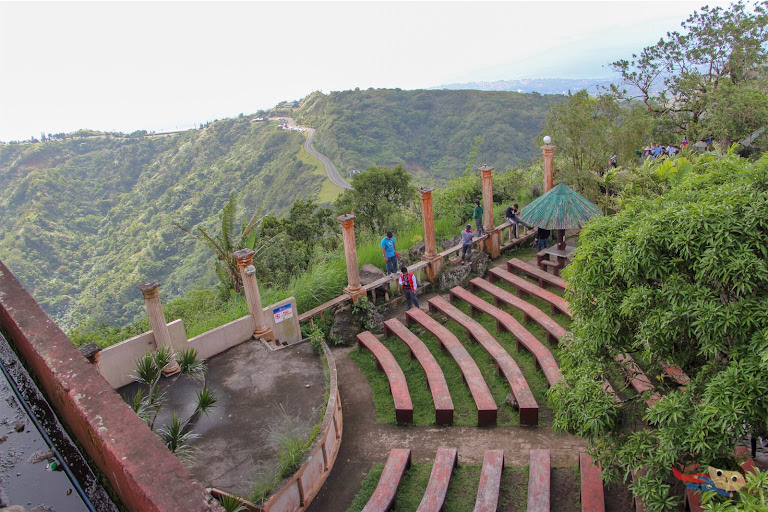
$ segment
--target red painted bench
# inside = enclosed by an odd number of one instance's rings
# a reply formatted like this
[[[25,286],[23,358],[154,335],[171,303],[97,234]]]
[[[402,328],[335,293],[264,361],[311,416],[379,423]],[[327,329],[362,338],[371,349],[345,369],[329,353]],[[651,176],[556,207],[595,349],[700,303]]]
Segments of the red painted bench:
[[[551,475],[550,450],[530,450],[529,480],[528,491],[527,512],[550,512],[550,489]]]
[[[460,287],[455,287],[450,292],[450,297],[452,301],[460,299],[468,303],[472,314],[483,312],[493,317],[496,321],[498,331],[505,330],[515,336],[517,343],[517,350],[524,346],[534,357],[536,368],[542,370],[550,387],[562,379],[557,362],[548,348],[544,345],[511,315],[481,299],[470,292]]]
[[[646,392],[650,392],[649,396],[645,401],[647,406],[651,406],[657,402],[661,396],[655,389],[649,378],[648,378],[630,355],[626,354],[620,354],[614,359],[628,370],[630,383],[635,390],[640,394]]]
[[[447,349],[460,368],[464,382],[468,385],[478,410],[478,426],[496,425],[497,416],[497,407],[492,395],[477,365],[471,356],[466,350],[456,336],[426,313],[419,309],[413,308],[406,312],[406,323],[410,324],[414,322],[418,323],[438,339],[440,347]]]
[[[535,321],[547,331],[548,335],[548,341],[552,344],[556,344],[560,338],[566,334],[566,330],[545,313],[533,305],[505,290],[500,288],[481,278],[475,278],[470,281],[470,291],[482,290],[492,295],[497,306],[503,302],[523,312],[525,322]]]
[[[435,422],[439,425],[453,425],[454,407],[446,381],[442,370],[432,354],[423,342],[398,320],[394,318],[384,322],[385,336],[394,335],[404,342],[409,347],[410,357],[416,358],[424,370],[435,407]]]
[[[519,419],[521,426],[534,426],[538,424],[538,415],[539,407],[522,372],[512,357],[484,327],[441,297],[437,296],[428,301],[430,312],[440,312],[466,329],[469,338],[473,339],[483,347],[496,363],[498,373],[504,375],[518,404]]]
[[[442,511],[450,480],[454,470],[457,466],[457,450],[448,448],[438,448],[435,460],[424,496],[416,512],[438,512]]]
[[[502,474],[504,465],[504,454],[503,450],[486,450],[484,456],[476,500],[473,512],[496,512],[497,508]]]
[[[590,456],[587,453],[581,452],[579,458],[581,481],[580,488],[582,508],[582,512],[605,512],[604,492],[604,488],[601,476],[601,469],[598,465],[594,465]]]
[[[573,318],[569,308],[568,301],[557,295],[518,276],[500,268],[498,267],[490,269],[488,278],[492,284],[499,279],[510,284],[516,288],[518,295],[522,298],[528,295],[531,295],[547,302],[551,305],[551,313],[553,314],[559,311],[570,318]]]
[[[410,449],[393,449],[391,451],[377,486],[373,494],[361,512],[386,512],[395,505],[395,499],[404,471],[410,467],[411,459]]]
[[[662,362],[663,370],[666,376],[678,385],[683,386],[687,385],[690,381],[690,379],[680,367],[675,365],[668,365]]]
[[[384,371],[388,379],[391,393],[393,398],[397,423],[411,423],[413,420],[413,407],[405,377],[399,365],[389,350],[371,333],[367,331],[357,335],[358,346],[368,348],[373,354],[375,358],[377,368]]]
[[[540,287],[544,288],[548,285],[562,290],[566,290],[566,282],[561,278],[543,270],[533,265],[524,262],[516,257],[507,261],[507,270],[511,273],[517,271],[522,272],[534,279],[538,280]]]

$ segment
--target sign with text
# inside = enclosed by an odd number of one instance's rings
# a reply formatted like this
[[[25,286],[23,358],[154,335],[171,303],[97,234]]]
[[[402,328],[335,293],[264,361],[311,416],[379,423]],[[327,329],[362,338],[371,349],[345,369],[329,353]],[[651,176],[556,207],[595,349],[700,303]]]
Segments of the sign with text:
[[[292,307],[290,303],[281,306],[277,308],[273,309],[273,313],[274,319],[275,324],[283,322],[285,320],[293,317],[293,311]]]

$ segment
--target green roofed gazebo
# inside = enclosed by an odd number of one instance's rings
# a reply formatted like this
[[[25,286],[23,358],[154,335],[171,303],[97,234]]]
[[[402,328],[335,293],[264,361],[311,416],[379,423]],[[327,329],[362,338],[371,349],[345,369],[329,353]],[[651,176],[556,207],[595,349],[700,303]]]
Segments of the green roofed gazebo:
[[[591,202],[564,184],[559,184],[521,210],[520,217],[522,221],[547,230],[557,230],[558,251],[566,251],[564,233],[566,229],[580,229],[592,218],[596,216],[602,216],[602,212]]]

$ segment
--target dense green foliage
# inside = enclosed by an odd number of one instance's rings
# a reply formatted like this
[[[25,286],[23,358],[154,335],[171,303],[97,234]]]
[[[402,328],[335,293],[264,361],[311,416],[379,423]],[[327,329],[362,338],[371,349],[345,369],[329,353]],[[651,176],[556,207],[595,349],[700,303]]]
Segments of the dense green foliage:
[[[633,488],[651,510],[667,510],[675,500],[667,495],[671,467],[696,463],[728,469],[735,468],[734,447],[739,439],[768,422],[768,384],[766,358],[768,342],[768,157],[752,163],[729,154],[724,158],[703,157],[689,167],[678,185],[656,199],[637,199],[616,215],[595,219],[582,231],[578,254],[563,274],[569,283],[570,308],[574,314],[573,339],[561,352],[564,382],[550,391],[556,408],[555,427],[572,432],[590,440],[592,450],[607,476],[617,480],[630,470],[648,469]],[[649,408],[639,397],[617,405],[601,388],[601,377],[609,377],[616,367],[615,356],[628,352],[641,363],[663,397]],[[661,382],[662,362],[680,366],[692,380],[685,388],[669,388]]]
[[[144,309],[136,284],[152,278],[161,282],[165,296],[177,296],[199,285],[216,283],[214,256],[173,225],[202,226],[208,229],[219,224],[217,216],[233,192],[237,192],[243,212],[255,212],[261,205],[265,212],[284,213],[296,199],[315,196],[326,176],[299,158],[304,136],[298,132],[278,131],[274,124],[251,123],[247,117],[216,122],[204,129],[163,136],[129,137],[103,136],[33,144],[0,145],[0,188],[5,192],[0,200],[0,257],[61,326],[71,327],[81,322],[118,324],[131,320]]]
[[[729,144],[749,135],[768,123],[768,77],[766,66],[768,55],[768,2],[761,0],[750,5],[739,1],[728,8],[703,6],[680,25],[683,30],[670,32],[656,44],[645,48],[630,60],[619,60],[612,64],[628,89],[614,87],[613,92],[618,97],[639,99],[651,117],[658,121],[655,136],[671,132],[680,137],[685,134],[694,141],[709,136]]]
[[[316,128],[315,142],[317,149],[331,158],[342,173],[366,169],[372,166],[394,166],[399,164],[417,175],[417,185],[439,183],[464,171],[473,143],[477,142],[476,167],[486,164],[502,171],[526,163],[538,154],[538,146],[531,141],[541,129],[548,107],[563,101],[563,96],[499,92],[418,90],[372,90],[335,92],[327,95],[317,92],[309,96],[295,115],[297,122]]]

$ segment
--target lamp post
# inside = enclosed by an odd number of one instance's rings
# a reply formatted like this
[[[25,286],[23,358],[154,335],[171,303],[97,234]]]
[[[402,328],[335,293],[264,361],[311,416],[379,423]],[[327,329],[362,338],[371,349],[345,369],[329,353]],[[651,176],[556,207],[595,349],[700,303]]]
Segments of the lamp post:
[[[545,136],[543,139],[544,144],[541,148],[543,156],[544,170],[544,194],[553,188],[554,169],[553,158],[555,145],[551,145],[551,136]]]

